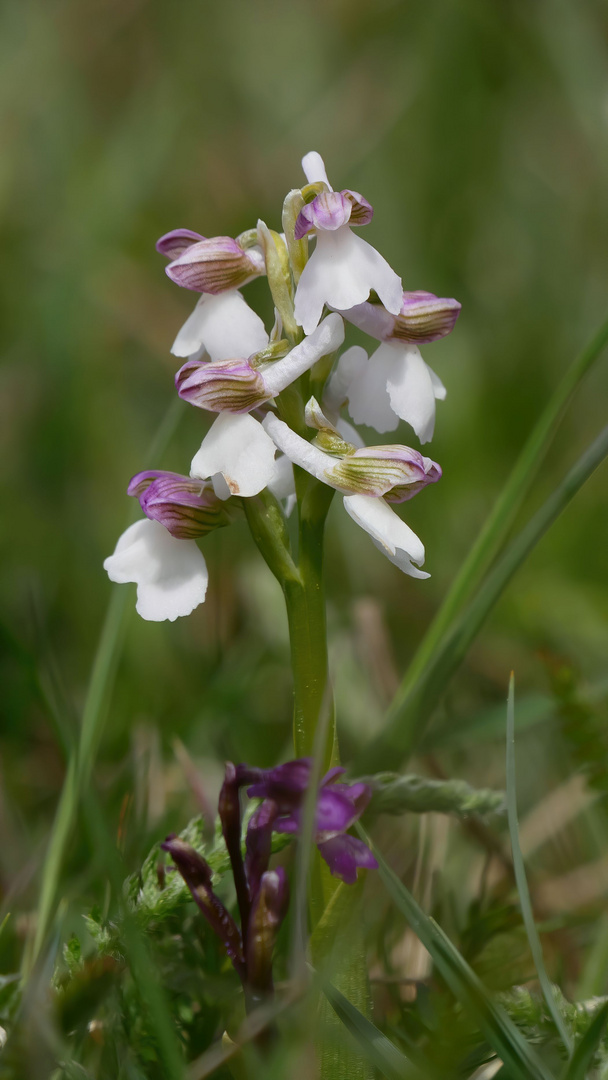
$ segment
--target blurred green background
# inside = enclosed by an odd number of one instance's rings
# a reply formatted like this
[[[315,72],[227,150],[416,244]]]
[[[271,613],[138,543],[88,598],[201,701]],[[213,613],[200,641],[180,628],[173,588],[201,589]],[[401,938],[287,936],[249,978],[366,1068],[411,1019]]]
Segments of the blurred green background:
[[[443,467],[445,479],[406,507],[405,517],[426,544],[430,582],[401,577],[336,505],[328,529],[328,600],[340,734],[346,756],[379,726],[394,687],[508,474],[527,433],[568,363],[608,312],[608,8],[599,0],[425,0],[424,4],[391,0],[225,0],[220,4],[183,0],[21,0],[4,5],[0,16],[1,204],[4,259],[1,272],[2,396],[2,696],[0,883],[6,902],[35,903],[36,874],[65,771],[61,732],[42,702],[39,686],[52,686],[68,729],[75,729],[111,588],[102,567],[130,513],[125,488],[134,471],[161,466],[186,472],[208,421],[185,403],[177,431],[162,460],[148,460],[147,450],[173,398],[170,344],[196,298],[167,280],[154,240],[175,226],[234,236],[262,218],[276,228],[285,191],[301,183],[300,157],[311,148],[323,153],[333,185],[361,190],[376,208],[366,236],[403,276],[404,286],[459,298],[463,312],[452,337],[422,349],[449,389],[430,451]],[[291,695],[286,627],[280,594],[242,524],[209,537],[203,544],[210,571],[209,600],[189,619],[157,626],[131,617],[96,774],[113,829],[130,809],[145,826],[134,845],[134,861],[163,829],[180,827],[197,808],[172,745],[179,736],[212,790],[226,756],[266,765],[289,752]],[[521,735],[521,802],[526,810],[572,776],[578,763],[551,689],[554,671],[565,667],[597,698],[608,673],[607,472],[596,474],[513,582],[453,684],[437,718],[451,736],[432,745],[432,767],[483,784],[503,785],[502,708],[511,667],[534,721]],[[585,384],[559,433],[525,513],[537,506],[606,420],[608,364],[604,358]],[[547,854],[547,875],[599,856],[597,830],[580,831]],[[86,888],[87,840],[77,838],[64,888],[77,896]],[[246,287],[247,300],[268,316],[263,282]]]

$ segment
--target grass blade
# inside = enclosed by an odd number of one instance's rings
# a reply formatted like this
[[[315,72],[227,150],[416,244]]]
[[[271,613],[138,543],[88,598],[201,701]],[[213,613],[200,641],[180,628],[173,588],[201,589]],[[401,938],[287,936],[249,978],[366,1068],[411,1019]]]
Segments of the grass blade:
[[[506,780],[507,812],[515,878],[525,930],[538,977],[540,986],[550,1014],[569,1053],[572,1053],[572,1040],[556,1004],[551,985],[545,968],[541,943],[535,923],[519,838],[517,805],[515,750],[514,676],[511,672],[508,696],[507,721]]]
[[[440,927],[423,910],[371,843],[364,830],[359,827],[358,831],[373,850],[379,864],[379,872],[390,896],[431,956],[437,969],[457,999],[475,1019],[490,1046],[507,1067],[512,1080],[551,1080],[551,1074],[506,1013],[491,997],[479,979]]]
[[[336,1014],[356,1041],[369,1061],[389,1080],[421,1080],[422,1074],[388,1038],[368,1019],[331,983],[325,983],[323,987],[324,992]]]
[[[504,487],[417,651],[394,700],[391,711],[398,713],[405,705],[415,684],[419,681],[457,615],[471,599],[494,558],[504,545],[509,531],[542,463],[565,411],[582,380],[602,352],[608,342],[608,320],[605,321],[591,341],[572,363],[555,390],[526,442]]]
[[[385,768],[394,768],[410,754],[419,741],[447,683],[457,669],[484,622],[519,567],[587,480],[608,454],[608,425],[585,452],[560,484],[503,553],[468,607],[449,633],[440,643],[426,667],[405,695],[398,695],[389,711],[385,728],[377,738],[361,750],[352,767],[353,773],[379,771]]]
[[[563,1080],[586,1080],[593,1057],[597,1049],[608,1019],[608,1003],[605,1003],[600,1009],[579,1042],[563,1074]]]

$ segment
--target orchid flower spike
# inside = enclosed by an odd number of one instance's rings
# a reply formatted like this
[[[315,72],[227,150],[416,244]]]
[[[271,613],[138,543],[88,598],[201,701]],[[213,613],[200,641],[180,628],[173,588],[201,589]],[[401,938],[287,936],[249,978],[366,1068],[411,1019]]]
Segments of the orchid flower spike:
[[[362,195],[348,188],[336,193],[329,184],[323,161],[318,153],[310,152],[301,161],[308,183],[327,187],[302,208],[295,223],[295,239],[299,240],[311,233],[316,234],[316,247],[303,270],[297,286],[294,304],[295,317],[306,333],[312,332],[319,322],[325,304],[337,310],[346,310],[367,300],[371,291],[375,291],[389,312],[398,315],[401,307],[402,285],[399,277],[379,253],[351,230],[353,226],[363,226],[372,220],[373,208]]]
[[[133,582],[137,584],[136,610],[146,621],[173,620],[191,613],[205,598],[208,581],[207,565],[195,541],[214,529],[231,523],[234,513],[215,494],[212,487],[174,473],[159,471],[146,471],[136,475],[129,484],[128,494],[138,497],[146,518],[130,526],[119,539],[113,554],[103,562],[111,581],[122,583]]]
[[[210,362],[191,359],[178,371],[175,380],[179,396],[200,408],[215,412],[246,413],[275,397],[323,357],[335,352],[344,340],[344,324],[338,313],[330,313],[314,331],[281,359],[256,363],[255,355],[247,359],[227,359]]]
[[[307,408],[307,423],[320,429],[320,436],[312,443],[306,441],[273,414],[268,414],[262,424],[278,448],[296,464],[344,495],[344,507],[351,517],[370,534],[377,547],[404,572],[413,577],[424,578],[430,576],[416,567],[423,564],[425,556],[424,546],[416,535],[391,509],[388,502],[405,502],[427,485],[441,479],[441,469],[436,463],[410,448],[401,445],[356,448],[344,442],[338,432],[321,412],[314,398]]]
[[[369,425],[381,433],[395,430],[401,418],[409,423],[422,443],[429,442],[434,433],[435,417],[435,401],[445,399],[446,389],[436,373],[424,362],[416,343],[428,342],[446,336],[454,327],[461,305],[455,299],[439,298],[428,292],[404,292],[400,313],[394,317],[382,305],[367,302],[341,312],[346,319],[382,343],[369,359],[361,347],[355,346],[343,354],[326,386],[323,403],[330,413],[336,413],[347,401],[349,413],[355,422]]]
[[[317,799],[315,823],[315,842],[331,873],[350,885],[356,882],[358,868],[377,868],[377,861],[367,846],[360,840],[348,834],[347,830],[357,821],[369,803],[372,791],[366,783],[360,782],[350,785],[337,781],[345,771],[341,766],[330,770],[321,781]],[[250,820],[247,836],[248,862],[255,866],[259,851],[268,850],[271,831],[295,835],[301,830],[304,800],[310,780],[312,762],[304,757],[270,769],[257,769],[242,765],[237,767],[236,773],[239,784],[248,784],[247,793],[249,797],[264,800]]]

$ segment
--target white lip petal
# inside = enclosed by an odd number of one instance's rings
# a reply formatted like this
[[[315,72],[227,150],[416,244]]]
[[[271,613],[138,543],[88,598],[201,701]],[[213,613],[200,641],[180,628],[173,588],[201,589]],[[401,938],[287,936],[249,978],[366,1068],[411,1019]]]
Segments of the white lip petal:
[[[349,309],[366,301],[371,290],[375,290],[387,309],[395,314],[399,312],[402,299],[402,287],[401,280],[379,253],[350,229],[347,224],[334,231],[318,232],[315,249],[304,269],[297,287],[294,307],[296,320],[304,329],[306,333],[311,333],[318,322],[325,304],[339,311]]]
[[[370,365],[374,363],[374,357],[379,359],[381,354],[388,354],[389,349],[393,354],[395,360],[386,383],[391,405],[396,414],[412,426],[421,443],[425,443],[432,439],[435,423],[435,389],[429,368],[423,360],[418,349],[414,345],[405,347],[387,343],[381,346],[370,360]]]
[[[325,386],[323,394],[323,407],[330,413],[336,414],[348,398],[350,387],[354,380],[364,372],[368,358],[366,351],[360,346],[352,346],[341,355]]]
[[[445,400],[447,395],[447,390],[442,381],[429,365],[426,365],[433,385],[435,400]]]
[[[388,558],[404,572],[415,577],[429,577],[426,573],[418,570],[412,563],[423,564],[425,556],[424,546],[417,536],[388,505],[383,499],[362,495],[349,495],[344,497],[344,505],[347,512],[359,525],[367,531],[379,548]]]
[[[355,423],[363,423],[374,428],[381,433],[396,430],[400,419],[392,406],[387,385],[394,375],[395,364],[399,364],[399,358],[392,349],[386,350],[381,346],[358,372],[352,380],[348,390],[348,410]]]
[[[363,448],[365,444],[358,431],[346,420],[339,416],[336,423],[336,429],[345,442],[349,443],[357,448]]]
[[[133,582],[137,583],[137,599],[136,608],[141,617],[149,621],[173,621],[179,617],[189,615],[205,598],[208,581],[208,574],[205,560],[195,541],[176,539],[158,522],[146,518],[130,526],[119,539],[114,553],[104,561],[104,568],[113,582]]]
[[[248,414],[221,413],[210,428],[191,464],[191,476],[205,480],[218,473],[222,474],[231,494],[250,497],[259,493],[271,481],[275,468],[275,444],[260,423]]]
[[[245,358],[266,347],[269,339],[261,319],[249,306],[238,290],[230,290],[216,295],[202,294],[194,310],[180,330],[170,352],[179,357],[190,357],[204,347],[212,360],[221,360],[241,357]]]
[[[316,361],[329,354],[335,352],[344,341],[344,322],[338,313],[330,313],[313,332],[291,350],[282,360],[276,361],[265,369],[262,374],[269,397],[275,397],[303,373],[311,368]]]
[[[302,167],[307,180],[309,184],[320,182],[326,183],[330,191],[334,191],[329,183],[326,172],[324,162],[319,153],[315,151],[311,151],[304,156],[302,160]]]

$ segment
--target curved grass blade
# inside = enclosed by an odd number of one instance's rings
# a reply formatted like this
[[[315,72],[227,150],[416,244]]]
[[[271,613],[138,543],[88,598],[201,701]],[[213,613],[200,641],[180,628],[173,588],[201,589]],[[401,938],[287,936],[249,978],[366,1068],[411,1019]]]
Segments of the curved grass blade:
[[[562,417],[582,380],[602,352],[608,342],[608,320],[606,320],[593,338],[571,364],[549,400],[524,446],[504,487],[417,651],[391,706],[391,712],[398,713],[405,705],[414,687],[431,661],[454,620],[472,597],[494,558],[503,546],[516,515],[535,478],[553,439]]]
[[[507,813],[515,878],[524,925],[541,989],[551,1016],[569,1053],[572,1053],[573,1042],[557,1006],[545,967],[541,942],[536,928],[526,876],[524,862],[519,839],[516,780],[515,745],[514,674],[511,673],[509,685],[507,711],[506,787],[507,803]]]
[[[598,1047],[608,1019],[608,1003],[605,1003],[600,1009],[577,1045],[571,1058],[563,1074],[562,1080],[586,1080],[593,1057]]]
[[[447,683],[457,669],[484,622],[519,567],[587,480],[608,454],[608,425],[585,452],[560,484],[503,553],[466,610],[460,617],[448,635],[442,640],[422,674],[417,679],[405,698],[400,694],[388,712],[386,727],[372,743],[363,747],[351,768],[354,773],[379,771],[387,767],[394,768],[408,756],[419,741]]]
[[[44,862],[35,936],[32,947],[25,952],[23,967],[24,978],[30,973],[45,939],[53,913],[64,856],[76,816],[81,793],[86,787],[92,771],[109,704],[109,698],[121,650],[128,614],[131,608],[129,590],[113,588],[95,657],[83,712],[79,741],[70,758]],[[152,461],[161,456],[174,434],[183,404],[176,398],[171,404],[148,450],[147,457]]]
[[[488,1043],[506,1066],[511,1080],[552,1080],[552,1075],[507,1014],[492,998],[479,979],[437,923],[425,913],[408,890],[393,872],[360,826],[357,826],[358,832],[374,852],[379,864],[379,873],[392,899],[431,956],[438,971],[458,1001],[475,1019]]]
[[[331,983],[324,983],[323,990],[334,1011],[356,1041],[369,1061],[389,1080],[422,1080],[423,1075],[387,1037],[368,1019]]]

